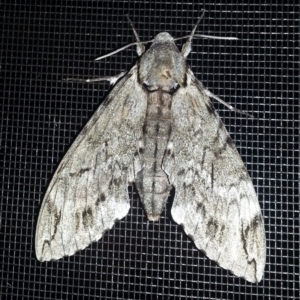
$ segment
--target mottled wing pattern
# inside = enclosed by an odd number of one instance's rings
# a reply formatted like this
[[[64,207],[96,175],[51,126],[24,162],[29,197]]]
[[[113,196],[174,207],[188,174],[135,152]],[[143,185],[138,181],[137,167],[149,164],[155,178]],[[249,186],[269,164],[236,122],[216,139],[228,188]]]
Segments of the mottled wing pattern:
[[[147,104],[147,95],[138,83],[137,76],[137,68],[133,67],[131,71],[118,82],[106,100],[98,109],[79,135],[61,162],[51,182],[45,195],[38,220],[35,244],[37,258],[41,261],[55,260],[68,255],[73,255],[76,251],[86,248],[91,242],[99,240],[105,231],[113,227],[115,221],[122,218],[127,214],[130,207],[128,193],[128,182],[133,181],[133,164],[143,126]]]
[[[236,275],[242,277],[251,282],[257,282],[261,280],[265,264],[265,236],[263,220],[254,187],[241,159],[228,133],[205,93],[201,83],[194,76],[190,69],[187,74],[187,86],[179,89],[174,96],[172,106],[173,125],[171,137],[163,164],[163,168],[169,176],[169,180],[175,187],[175,197],[171,211],[173,219],[179,224],[183,226],[185,232],[195,243],[198,248],[204,251],[209,258],[215,261],[222,267],[229,270]]]

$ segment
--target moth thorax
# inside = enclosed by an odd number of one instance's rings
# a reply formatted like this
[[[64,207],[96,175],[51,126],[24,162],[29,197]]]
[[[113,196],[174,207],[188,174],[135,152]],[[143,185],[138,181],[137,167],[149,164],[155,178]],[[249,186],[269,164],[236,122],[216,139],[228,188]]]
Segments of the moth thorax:
[[[161,90],[164,92],[171,93],[175,91],[179,86],[178,82],[174,79],[172,72],[173,71],[166,68],[162,68],[161,70],[152,76],[147,80],[143,82],[143,86],[149,91],[152,92],[157,90]]]
[[[141,58],[139,66],[139,80],[148,91],[153,92],[151,91],[161,90],[168,93],[172,93],[180,86],[184,85],[185,76],[186,70],[186,63],[185,59],[179,51],[173,41],[166,41],[168,42],[153,44],[151,47]]]

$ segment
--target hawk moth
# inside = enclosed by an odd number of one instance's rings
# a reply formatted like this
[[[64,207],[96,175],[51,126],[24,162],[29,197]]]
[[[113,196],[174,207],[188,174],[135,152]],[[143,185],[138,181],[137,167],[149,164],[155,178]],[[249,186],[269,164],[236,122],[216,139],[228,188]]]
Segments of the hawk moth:
[[[118,76],[99,80],[110,80],[114,85],[113,89],[83,129],[62,160],[45,194],[38,219],[35,242],[37,259],[41,261],[55,260],[75,253],[101,238],[104,232],[112,228],[116,220],[120,220],[127,215],[130,205],[127,188],[129,183],[135,183],[149,221],[158,221],[165,206],[170,190],[175,187],[175,195],[171,211],[174,221],[183,226],[185,232],[208,257],[237,276],[242,277],[251,282],[259,282],[262,278],[265,264],[266,252],[264,224],[254,187],[241,159],[228,133],[210,101],[209,96],[221,100],[206,89],[195,77],[187,62],[187,57],[191,50],[191,42],[200,19],[180,52],[170,34],[165,32],[157,34],[147,52],[133,27],[137,40],[138,62],[126,73],[122,73]]]

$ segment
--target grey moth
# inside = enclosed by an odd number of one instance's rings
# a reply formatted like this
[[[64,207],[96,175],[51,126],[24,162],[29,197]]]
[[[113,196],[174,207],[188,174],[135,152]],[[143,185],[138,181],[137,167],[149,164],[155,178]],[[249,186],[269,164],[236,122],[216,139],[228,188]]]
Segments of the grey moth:
[[[185,232],[206,256],[234,274],[251,282],[258,282],[262,279],[266,257],[266,247],[264,225],[257,197],[253,185],[245,167],[228,133],[210,101],[210,97],[222,101],[206,89],[195,77],[187,62],[187,57],[191,50],[191,43],[194,36],[210,37],[194,34],[200,18],[180,52],[171,35],[165,32],[156,35],[147,52],[134,29],[139,60],[129,71],[114,77],[104,77],[96,80],[108,80],[115,85],[110,93],[83,129],[64,157],[56,171],[44,197],[37,224],[35,243],[37,259],[41,261],[57,260],[65,256],[69,256],[99,240],[106,231],[112,228],[115,222],[125,217],[130,207],[128,192],[128,185],[133,182],[136,187],[149,221],[158,221],[164,208],[171,189],[175,187],[175,195],[172,206],[171,215],[175,222],[182,226]]]

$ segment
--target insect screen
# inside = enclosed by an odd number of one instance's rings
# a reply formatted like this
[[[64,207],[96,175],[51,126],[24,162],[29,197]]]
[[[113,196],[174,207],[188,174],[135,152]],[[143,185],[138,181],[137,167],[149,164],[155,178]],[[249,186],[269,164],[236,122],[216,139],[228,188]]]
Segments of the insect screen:
[[[268,4],[257,1],[244,1],[238,6],[211,0],[209,4],[196,1],[169,2],[159,1],[72,1],[46,3],[33,0],[22,4],[15,1],[1,5],[1,70],[0,83],[2,92],[0,169],[2,174],[1,187],[1,269],[1,299],[75,299],[79,298],[120,299],[298,299],[299,295],[299,44],[299,4],[296,0]],[[49,262],[39,262],[35,256],[34,239],[41,202],[56,168],[76,137],[112,88],[106,82],[95,83],[67,82],[66,78],[92,78],[115,75],[132,67],[138,59],[135,46],[98,62],[93,60],[136,40],[125,14],[130,16],[142,41],[151,40],[156,34],[166,31],[174,37],[189,35],[203,8],[207,11],[197,30],[198,33],[224,37],[238,37],[237,41],[195,38],[188,62],[196,77],[213,93],[231,105],[254,116],[252,119],[231,110],[214,100],[214,105],[231,136],[244,162],[256,189],[265,224],[267,255],[264,277],[260,283],[253,284],[231,274],[206,257],[185,233],[182,227],[172,220],[171,209],[175,190],[171,194],[159,222],[149,222],[134,186],[128,188],[131,208],[127,216],[118,222],[98,241],[72,256]],[[185,42],[180,39],[177,43],[179,47]]]

